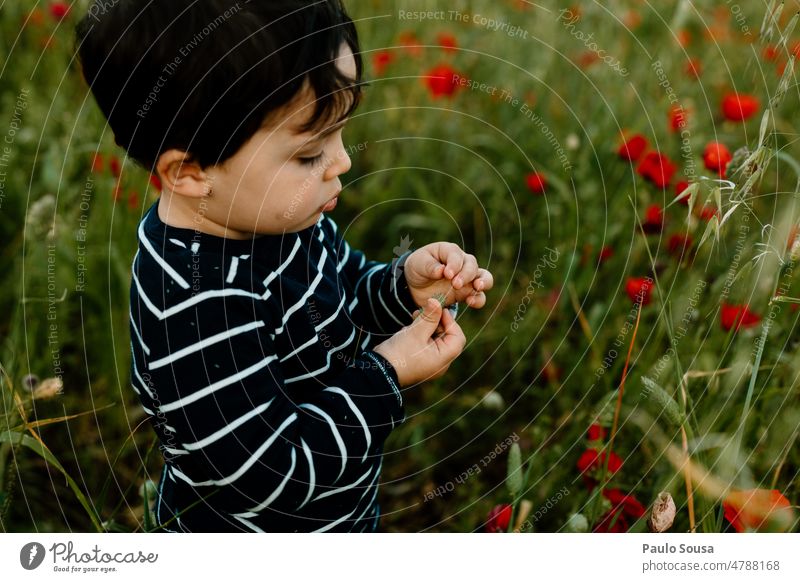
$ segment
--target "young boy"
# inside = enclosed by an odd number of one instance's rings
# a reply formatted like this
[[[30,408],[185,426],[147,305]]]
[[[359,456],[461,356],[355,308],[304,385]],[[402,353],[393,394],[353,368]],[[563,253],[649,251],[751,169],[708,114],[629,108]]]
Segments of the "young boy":
[[[132,384],[158,435],[164,460],[156,503],[156,522],[165,531],[201,532],[254,531],[259,532],[376,531],[380,514],[377,496],[384,440],[405,418],[401,389],[443,374],[462,350],[466,340],[452,313],[433,297],[440,293],[445,307],[461,302],[479,309],[493,283],[491,274],[455,244],[439,242],[408,252],[389,264],[369,260],[347,244],[335,222],[325,214],[334,208],[342,187],[339,177],[351,167],[341,136],[343,124],[360,101],[362,65],[355,27],[338,0],[120,0],[114,4],[96,2],[76,29],[83,73],[120,146],[138,163],[161,178],[162,197],[147,210],[138,228],[139,248],[133,262],[131,293]]]

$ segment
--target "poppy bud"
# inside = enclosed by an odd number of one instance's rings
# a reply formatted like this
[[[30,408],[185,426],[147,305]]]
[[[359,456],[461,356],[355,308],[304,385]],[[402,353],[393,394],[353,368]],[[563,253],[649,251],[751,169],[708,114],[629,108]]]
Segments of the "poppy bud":
[[[676,513],[676,506],[672,497],[668,492],[660,492],[652,508],[647,522],[649,530],[654,533],[662,533],[668,530],[673,524]]]

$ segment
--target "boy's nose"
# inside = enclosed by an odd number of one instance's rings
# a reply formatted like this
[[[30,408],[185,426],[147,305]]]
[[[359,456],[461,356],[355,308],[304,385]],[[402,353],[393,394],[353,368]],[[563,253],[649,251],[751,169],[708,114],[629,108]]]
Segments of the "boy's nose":
[[[350,170],[352,163],[346,149],[340,139],[339,146],[333,156],[333,159],[326,171],[325,179],[330,180],[335,178],[340,175],[345,173]]]

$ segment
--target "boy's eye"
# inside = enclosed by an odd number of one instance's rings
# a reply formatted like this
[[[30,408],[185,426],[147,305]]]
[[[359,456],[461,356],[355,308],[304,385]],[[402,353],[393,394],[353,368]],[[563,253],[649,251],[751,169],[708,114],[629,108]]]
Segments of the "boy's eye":
[[[322,161],[324,156],[324,152],[322,152],[316,156],[310,157],[302,157],[298,158],[301,164],[305,165],[309,165],[313,166]]]

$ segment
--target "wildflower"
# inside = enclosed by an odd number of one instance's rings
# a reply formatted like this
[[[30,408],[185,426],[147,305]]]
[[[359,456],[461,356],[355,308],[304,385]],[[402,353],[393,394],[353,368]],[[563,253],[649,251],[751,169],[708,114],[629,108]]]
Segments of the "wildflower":
[[[599,533],[615,533],[628,531],[629,527],[628,518],[637,519],[641,518],[646,512],[644,506],[633,496],[624,494],[618,489],[607,489],[603,491],[603,496],[612,503],[612,508],[605,514],[594,528],[593,531]]]
[[[25,390],[31,393],[39,383],[39,378],[34,374],[28,374],[22,378],[22,385]]]
[[[606,429],[601,425],[596,423],[592,423],[587,431],[587,438],[590,442],[595,441],[601,441],[605,438],[606,434]]]
[[[647,138],[640,134],[636,134],[622,144],[618,150],[618,155],[619,157],[629,161],[638,161],[648,146]]]
[[[68,15],[70,8],[69,4],[65,2],[55,2],[49,5],[49,10],[51,15],[56,21],[60,21],[64,19]]]
[[[626,283],[626,292],[633,303],[641,303],[642,306],[647,305],[651,302],[651,297],[653,286],[653,281],[648,277],[643,278],[639,277],[630,277]]]
[[[544,194],[548,184],[546,178],[541,174],[537,172],[531,172],[526,177],[526,183],[530,192],[536,195]]]
[[[372,54],[372,63],[375,70],[375,74],[379,76],[383,74],[390,63],[391,64],[394,60],[394,55],[391,51],[383,50],[382,51],[378,51]]]
[[[755,489],[734,491],[727,496],[723,502],[724,517],[737,532],[741,533],[747,530],[758,530],[767,529],[770,521],[778,520],[783,524],[791,524],[793,520],[793,512],[791,504],[788,499],[777,490]]]
[[[721,306],[721,318],[720,320],[722,328],[726,331],[733,329],[737,332],[740,327],[747,328],[751,328],[759,324],[761,320],[761,316],[749,310],[749,305],[734,305],[723,302]]]
[[[685,67],[685,71],[688,76],[694,79],[699,79],[702,73],[702,65],[701,61],[697,58],[692,57],[688,59]]]
[[[399,43],[403,46],[405,51],[415,57],[420,56],[422,52],[422,47],[418,38],[413,31],[405,31],[400,33],[399,38]]]
[[[91,171],[94,173],[101,173],[103,170],[104,161],[103,154],[99,153],[96,153],[93,155]]]
[[[747,94],[730,93],[725,96],[722,101],[722,111],[725,119],[733,121],[744,121],[750,118],[757,113],[760,104],[757,98],[751,95]]]
[[[443,50],[447,52],[454,52],[458,45],[456,39],[454,35],[448,32],[440,32],[437,36],[438,43]]]
[[[614,255],[614,249],[610,246],[607,245],[602,247],[598,255],[598,264],[602,264],[608,260]]]
[[[586,533],[589,529],[588,521],[584,515],[579,513],[572,513],[565,524],[565,531],[573,533]]]
[[[116,156],[112,156],[109,161],[109,167],[111,171],[113,176],[118,178],[121,173],[121,165],[119,160]]]
[[[672,256],[681,257],[686,254],[693,244],[693,239],[689,234],[681,233],[675,233],[670,236],[667,245],[668,251]]]
[[[503,533],[508,531],[508,527],[511,519],[512,511],[512,506],[508,504],[498,504],[492,508],[487,517],[486,531],[492,533]]]
[[[162,184],[160,179],[157,174],[151,174],[149,180],[150,183],[156,190],[161,191],[162,189]]]
[[[59,395],[63,394],[63,383],[61,379],[57,377],[49,378],[44,380],[35,387],[32,393],[33,399],[49,399]]]
[[[138,192],[132,189],[128,194],[127,203],[129,211],[135,211],[140,205],[140,200]]]
[[[601,452],[593,448],[589,448],[582,453],[576,465],[582,476],[585,484],[591,490],[596,483],[595,477],[602,471],[606,461],[606,451]],[[613,450],[608,458],[608,474],[613,475],[621,469],[623,462],[621,458]]]
[[[652,234],[661,232],[664,221],[664,215],[662,207],[658,204],[652,204],[645,210],[645,217],[642,226],[645,233]]]
[[[459,86],[458,82],[455,80],[458,75],[454,69],[447,65],[438,65],[429,71],[423,78],[426,85],[434,98],[438,98],[444,96],[450,97],[455,93]]]
[[[704,205],[701,207],[699,207],[696,211],[697,216],[703,220],[708,221],[715,217],[719,218],[719,211],[714,206],[710,205]]]
[[[703,156],[705,167],[709,170],[718,173],[721,178],[725,178],[725,171],[728,164],[733,158],[732,154],[726,146],[719,142],[714,141],[707,144],[704,151]]]
[[[670,110],[669,116],[670,122],[669,129],[674,133],[685,128],[688,122],[688,111],[680,105],[675,104]]]
[[[668,530],[673,524],[676,513],[676,506],[672,497],[668,492],[660,492],[650,512],[648,519],[648,528],[653,533],[662,533]]]
[[[666,155],[656,152],[650,152],[644,156],[636,171],[643,177],[658,187],[663,188],[669,185],[677,168]]]

